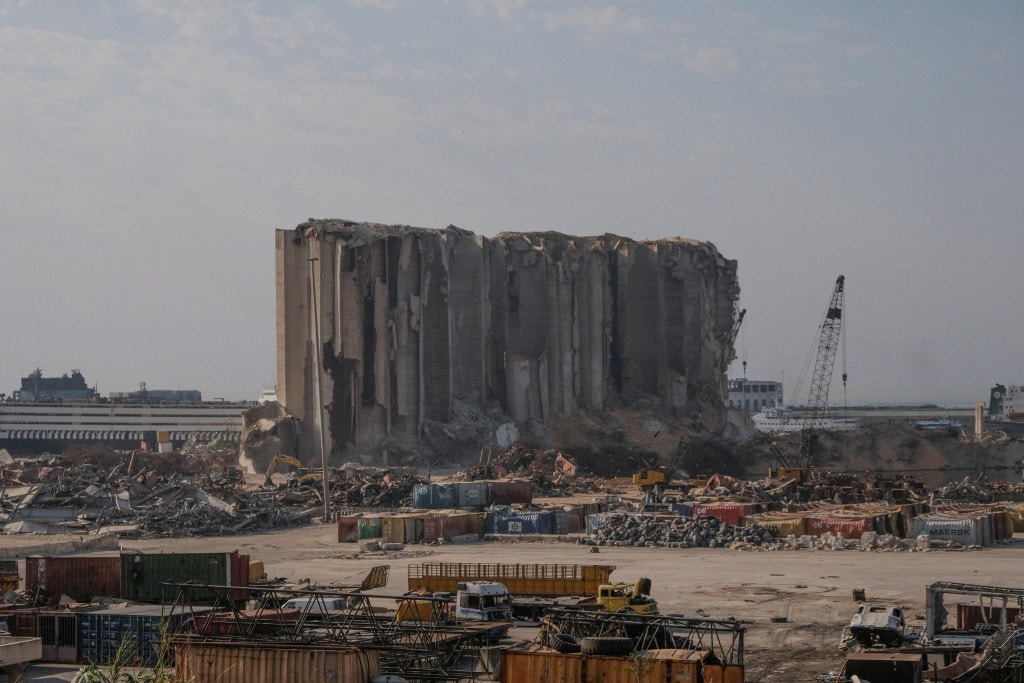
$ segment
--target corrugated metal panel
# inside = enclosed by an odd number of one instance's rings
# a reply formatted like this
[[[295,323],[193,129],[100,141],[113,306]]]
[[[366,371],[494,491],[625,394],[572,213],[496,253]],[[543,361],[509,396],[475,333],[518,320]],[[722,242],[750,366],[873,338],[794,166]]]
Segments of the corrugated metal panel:
[[[26,559],[26,587],[41,586],[53,597],[66,595],[79,602],[88,602],[96,596],[122,597],[122,583],[121,558],[115,554],[110,556],[81,556],[53,557],[31,556]]]
[[[570,595],[596,595],[599,585],[607,583],[614,566],[606,565],[516,564],[478,563],[451,563],[438,562],[409,565],[408,589],[414,591],[423,588],[429,591],[454,592],[459,581],[483,580],[501,582],[515,595],[561,596]]]
[[[613,683],[630,681],[637,683],[662,683],[666,680],[668,673],[668,662],[664,660],[636,657],[626,657],[594,656],[588,655],[584,657],[583,678],[584,683]]]
[[[424,540],[424,530],[425,516],[416,514],[413,514],[404,516],[405,530],[405,543],[418,543]]]
[[[421,509],[431,509],[431,484],[421,483],[423,484],[417,484],[413,487],[412,496],[412,506]]]
[[[359,535],[359,539],[365,539],[380,538],[382,534],[383,518],[381,515],[364,515],[358,520]]]
[[[274,646],[267,644],[204,643],[178,639],[174,644],[176,672],[182,680],[223,683],[284,683],[292,681],[306,683],[337,683],[364,682],[382,674],[378,654],[375,650],[362,650],[352,647]]]
[[[703,664],[702,679],[704,683],[744,683],[745,670],[743,666],[735,665],[719,665]]]
[[[533,482],[525,479],[516,479],[514,480],[504,480],[488,482],[488,499],[490,504],[507,505],[513,505],[517,504],[526,505],[532,504],[533,488]]]
[[[757,505],[746,503],[722,502],[706,503],[693,505],[692,516],[708,516],[717,518],[722,522],[728,523],[737,526],[741,525],[742,519],[753,514],[757,511]]]
[[[471,512],[467,514],[468,534],[474,534],[482,538],[486,529],[486,513],[480,512]]]
[[[942,540],[955,542],[962,545],[983,545],[986,537],[983,530],[975,518],[956,515],[951,516],[941,515],[923,515],[915,519],[915,535],[926,535],[935,540]]]
[[[230,585],[248,585],[248,556],[234,553],[121,553],[121,596],[138,602],[160,602],[164,596],[163,583],[177,583],[194,582],[219,586]],[[198,604],[211,602],[216,597],[211,593],[204,594],[197,590],[190,593],[190,601]],[[169,599],[173,599],[175,589],[169,588]]]
[[[423,519],[423,541],[430,543],[441,539],[450,540],[453,536],[469,535],[469,515],[462,513],[447,515],[436,515]]]
[[[981,606],[973,604],[957,604],[957,630],[972,630],[978,625],[987,625],[991,624],[1000,625],[1003,610],[1001,605],[986,605],[983,612]],[[1006,614],[1007,623],[1012,625],[1015,621],[1020,612],[1019,608],[1007,605]]]
[[[358,514],[338,516],[338,543],[358,542],[359,538],[359,520],[362,514]]]
[[[860,539],[864,532],[874,531],[874,521],[872,517],[851,517],[824,515],[808,517],[805,521],[806,534],[818,536],[828,533],[850,539]]]
[[[583,657],[560,654],[552,651],[531,651],[505,650],[501,656],[501,670],[500,679],[501,683],[537,683],[549,681],[563,683],[578,683],[583,680]]]
[[[444,509],[458,507],[457,487],[453,484],[441,484],[425,483],[414,486],[413,493],[413,507],[424,509]]]
[[[552,512],[536,512],[530,513],[518,512],[507,514],[488,513],[487,520],[487,533],[496,534],[549,534],[553,532]]]
[[[381,533],[380,537],[384,543],[405,543],[406,539],[405,536],[406,530],[405,519],[401,516],[387,516],[382,518]]]
[[[488,486],[487,482],[460,482],[456,484],[457,494],[457,503],[458,507],[482,507],[487,505]]]
[[[49,608],[43,607],[24,607],[22,608],[10,608],[0,609],[0,621],[6,622],[9,631],[13,636],[32,637],[37,637],[37,615]]]
[[[806,534],[806,525],[804,516],[787,513],[775,514],[770,513],[766,514],[744,517],[743,525],[748,527],[757,524],[772,532],[774,536],[783,538],[790,535],[798,537]]]

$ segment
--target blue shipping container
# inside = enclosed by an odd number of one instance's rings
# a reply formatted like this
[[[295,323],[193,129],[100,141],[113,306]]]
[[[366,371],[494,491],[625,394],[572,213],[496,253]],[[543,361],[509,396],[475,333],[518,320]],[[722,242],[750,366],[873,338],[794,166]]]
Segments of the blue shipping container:
[[[483,507],[487,505],[488,501],[488,484],[485,482],[461,482],[456,485],[458,507]]]
[[[552,516],[550,512],[534,513],[491,514],[487,518],[487,533],[496,534],[552,534]]]
[[[413,507],[420,509],[448,509],[458,507],[457,489],[455,484],[429,484],[425,483],[415,485],[413,491]]]

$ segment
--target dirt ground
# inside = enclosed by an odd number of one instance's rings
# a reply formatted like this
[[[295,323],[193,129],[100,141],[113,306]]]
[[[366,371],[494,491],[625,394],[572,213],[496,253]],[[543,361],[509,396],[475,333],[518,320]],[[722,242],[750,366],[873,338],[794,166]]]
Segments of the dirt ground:
[[[709,618],[734,617],[751,622],[746,638],[747,681],[776,682],[812,681],[814,675],[838,669],[844,659],[837,647],[842,629],[856,610],[852,589],[865,588],[869,599],[904,604],[911,622],[922,622],[925,586],[940,580],[1003,586],[1020,586],[1024,539],[1020,534],[1011,544],[975,551],[878,552],[842,551],[734,551],[725,549],[603,548],[595,555],[588,546],[560,543],[483,543],[467,545],[411,546],[398,553],[360,553],[358,544],[337,544],[334,525],[295,528],[251,536],[125,541],[123,547],[148,551],[209,552],[237,550],[265,563],[268,575],[296,581],[307,578],[322,583],[355,583],[375,564],[391,565],[389,585],[372,593],[396,596],[407,589],[408,565],[425,561],[611,564],[617,567],[611,578],[622,581],[649,576],[662,613],[699,617],[698,608]],[[785,616],[786,623],[772,623],[771,618]]]

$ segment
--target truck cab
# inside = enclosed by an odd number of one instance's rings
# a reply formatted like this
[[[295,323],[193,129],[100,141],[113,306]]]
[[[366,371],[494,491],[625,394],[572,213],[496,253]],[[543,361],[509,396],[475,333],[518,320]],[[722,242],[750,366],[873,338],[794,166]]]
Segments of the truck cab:
[[[606,584],[599,586],[598,595],[598,602],[606,612],[634,612],[638,614],[658,614],[657,602],[650,595],[652,581],[647,578],[640,578],[633,584],[626,583]]]
[[[880,645],[894,647],[902,644],[905,638],[906,626],[903,609],[898,605],[869,603],[865,603],[860,605],[846,630],[852,638],[862,647],[868,647]]]
[[[493,642],[505,638],[512,621],[511,597],[504,583],[481,581],[458,582],[453,615],[455,621],[473,621],[498,622],[495,627],[487,632],[486,639]]]

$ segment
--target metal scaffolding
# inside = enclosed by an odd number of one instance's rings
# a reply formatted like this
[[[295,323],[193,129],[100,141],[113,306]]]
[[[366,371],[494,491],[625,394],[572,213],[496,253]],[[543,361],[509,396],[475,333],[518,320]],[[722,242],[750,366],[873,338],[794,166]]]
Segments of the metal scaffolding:
[[[165,584],[165,605],[172,614],[184,615],[189,627],[189,637],[206,642],[222,642],[306,645],[345,644],[378,651],[383,672],[399,675],[409,681],[465,681],[494,679],[493,666],[486,655],[485,647],[496,633],[504,633],[511,624],[507,622],[449,622],[448,599],[425,595],[376,595],[325,588],[310,590],[271,588],[249,588],[250,598],[244,605],[236,600],[238,587],[189,583]],[[215,614],[195,612],[191,606],[196,596],[208,599],[212,594]],[[383,612],[372,605],[370,600],[395,600],[398,612]],[[307,598],[300,609],[286,609],[282,606],[292,598]],[[399,620],[397,615],[406,610],[413,619]],[[328,609],[339,604],[345,605],[340,609]]]

